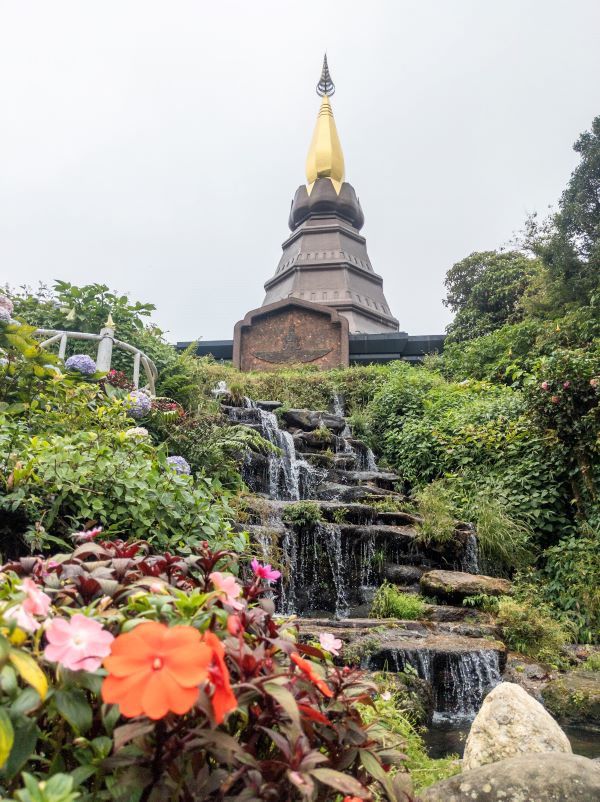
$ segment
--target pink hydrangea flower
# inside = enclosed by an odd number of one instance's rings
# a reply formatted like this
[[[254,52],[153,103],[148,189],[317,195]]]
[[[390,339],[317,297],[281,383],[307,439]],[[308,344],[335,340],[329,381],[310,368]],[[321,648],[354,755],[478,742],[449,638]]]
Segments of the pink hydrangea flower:
[[[47,616],[51,601],[50,597],[45,593],[41,589],[31,578],[25,578],[17,588],[26,593],[26,598],[22,604],[23,610],[31,615]]]
[[[12,608],[5,612],[4,617],[6,621],[14,621],[19,628],[27,632],[32,633],[39,629],[40,623],[35,619],[31,613],[26,611],[23,604],[21,604]]]
[[[546,391],[549,389],[549,383],[546,381],[545,381],[541,383],[541,388]]]
[[[591,378],[589,382],[590,386],[594,388],[598,387],[599,383],[599,380],[596,378]]]
[[[54,618],[47,627],[46,632],[48,643],[44,651],[44,655],[47,660],[57,663],[73,671],[95,671],[100,667],[103,658],[110,654],[113,635],[104,629],[100,623],[77,612],[70,620],[62,618]]]
[[[281,577],[281,572],[272,568],[270,564],[266,564],[264,565],[258,562],[258,561],[255,557],[251,562],[251,569],[258,578],[266,580],[267,582],[276,581]]]
[[[566,389],[568,389],[570,386],[570,381],[565,381],[563,384],[563,388]]]
[[[242,591],[241,586],[237,584],[233,575],[220,572],[213,572],[208,576],[217,591],[225,594],[227,603],[237,610],[243,609],[243,604],[237,601]]]
[[[343,644],[341,640],[337,638],[331,633],[321,633],[319,636],[319,641],[321,646],[325,651],[329,652],[335,656],[338,656]]]

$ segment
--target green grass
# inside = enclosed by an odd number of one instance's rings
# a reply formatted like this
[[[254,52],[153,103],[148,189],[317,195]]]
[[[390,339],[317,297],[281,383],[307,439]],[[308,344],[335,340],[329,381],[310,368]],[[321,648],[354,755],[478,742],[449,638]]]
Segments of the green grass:
[[[425,603],[421,596],[402,592],[394,585],[386,581],[379,588],[376,593],[371,606],[370,615],[376,618],[399,618],[405,620],[412,620],[417,619],[423,615],[425,608]]]
[[[405,765],[413,780],[414,791],[417,792],[460,771],[460,764],[456,755],[440,759],[433,759],[428,755],[422,738],[410,718],[410,711],[405,711],[398,707],[398,699],[390,689],[390,699],[379,696],[375,699],[372,706],[358,705],[363,720],[369,724],[385,728],[389,733],[386,746],[397,746],[400,740],[400,748],[407,758]],[[385,692],[385,685],[380,689]]]

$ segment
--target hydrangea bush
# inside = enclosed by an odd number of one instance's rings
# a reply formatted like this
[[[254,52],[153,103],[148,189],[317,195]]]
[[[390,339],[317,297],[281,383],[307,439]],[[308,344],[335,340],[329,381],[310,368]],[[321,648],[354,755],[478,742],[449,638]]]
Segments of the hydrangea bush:
[[[404,800],[403,755],[378,723],[365,724],[357,705],[371,706],[376,688],[358,671],[333,666],[331,656],[338,644],[327,640],[318,647],[299,643],[295,625],[277,620],[265,591],[277,572],[257,562],[244,569],[245,580],[238,579],[239,567],[233,552],[211,551],[206,542],[186,558],[153,552],[146,543],[102,540],[100,532],[77,546],[73,554],[59,554],[49,560],[26,558],[3,566],[0,590],[0,792],[5,795],[21,794],[21,771],[27,788],[52,781],[81,802],[121,801],[264,800]]]

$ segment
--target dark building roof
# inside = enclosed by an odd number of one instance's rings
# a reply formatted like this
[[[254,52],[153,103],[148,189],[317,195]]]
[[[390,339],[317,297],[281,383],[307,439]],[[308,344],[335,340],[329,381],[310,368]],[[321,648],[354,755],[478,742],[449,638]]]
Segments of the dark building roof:
[[[443,350],[445,335],[409,335],[405,332],[387,332],[375,334],[351,334],[349,340],[349,355],[351,364],[361,364],[384,363],[396,360],[401,360],[418,363],[428,354],[439,353]],[[196,356],[205,356],[212,355],[215,360],[230,362],[233,357],[233,340],[226,340],[208,341],[200,340],[197,345]],[[178,342],[176,346],[177,350],[184,350],[190,346],[192,342]]]

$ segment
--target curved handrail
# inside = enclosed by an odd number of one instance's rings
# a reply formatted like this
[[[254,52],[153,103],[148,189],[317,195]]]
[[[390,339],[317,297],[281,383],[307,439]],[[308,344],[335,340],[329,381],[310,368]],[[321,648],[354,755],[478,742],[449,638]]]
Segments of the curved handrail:
[[[98,369],[105,373],[109,371],[113,347],[133,354],[133,381],[135,388],[139,389],[140,366],[143,368],[147,383],[142,389],[148,389],[154,396],[158,371],[153,361],[140,349],[128,343],[114,338],[114,330],[106,328],[98,334],[39,328],[33,334],[48,337],[39,344],[44,348],[59,342],[59,358],[64,359],[67,345],[69,339],[99,342],[109,346],[103,353],[103,365]],[[98,363],[100,363],[100,345]]]

